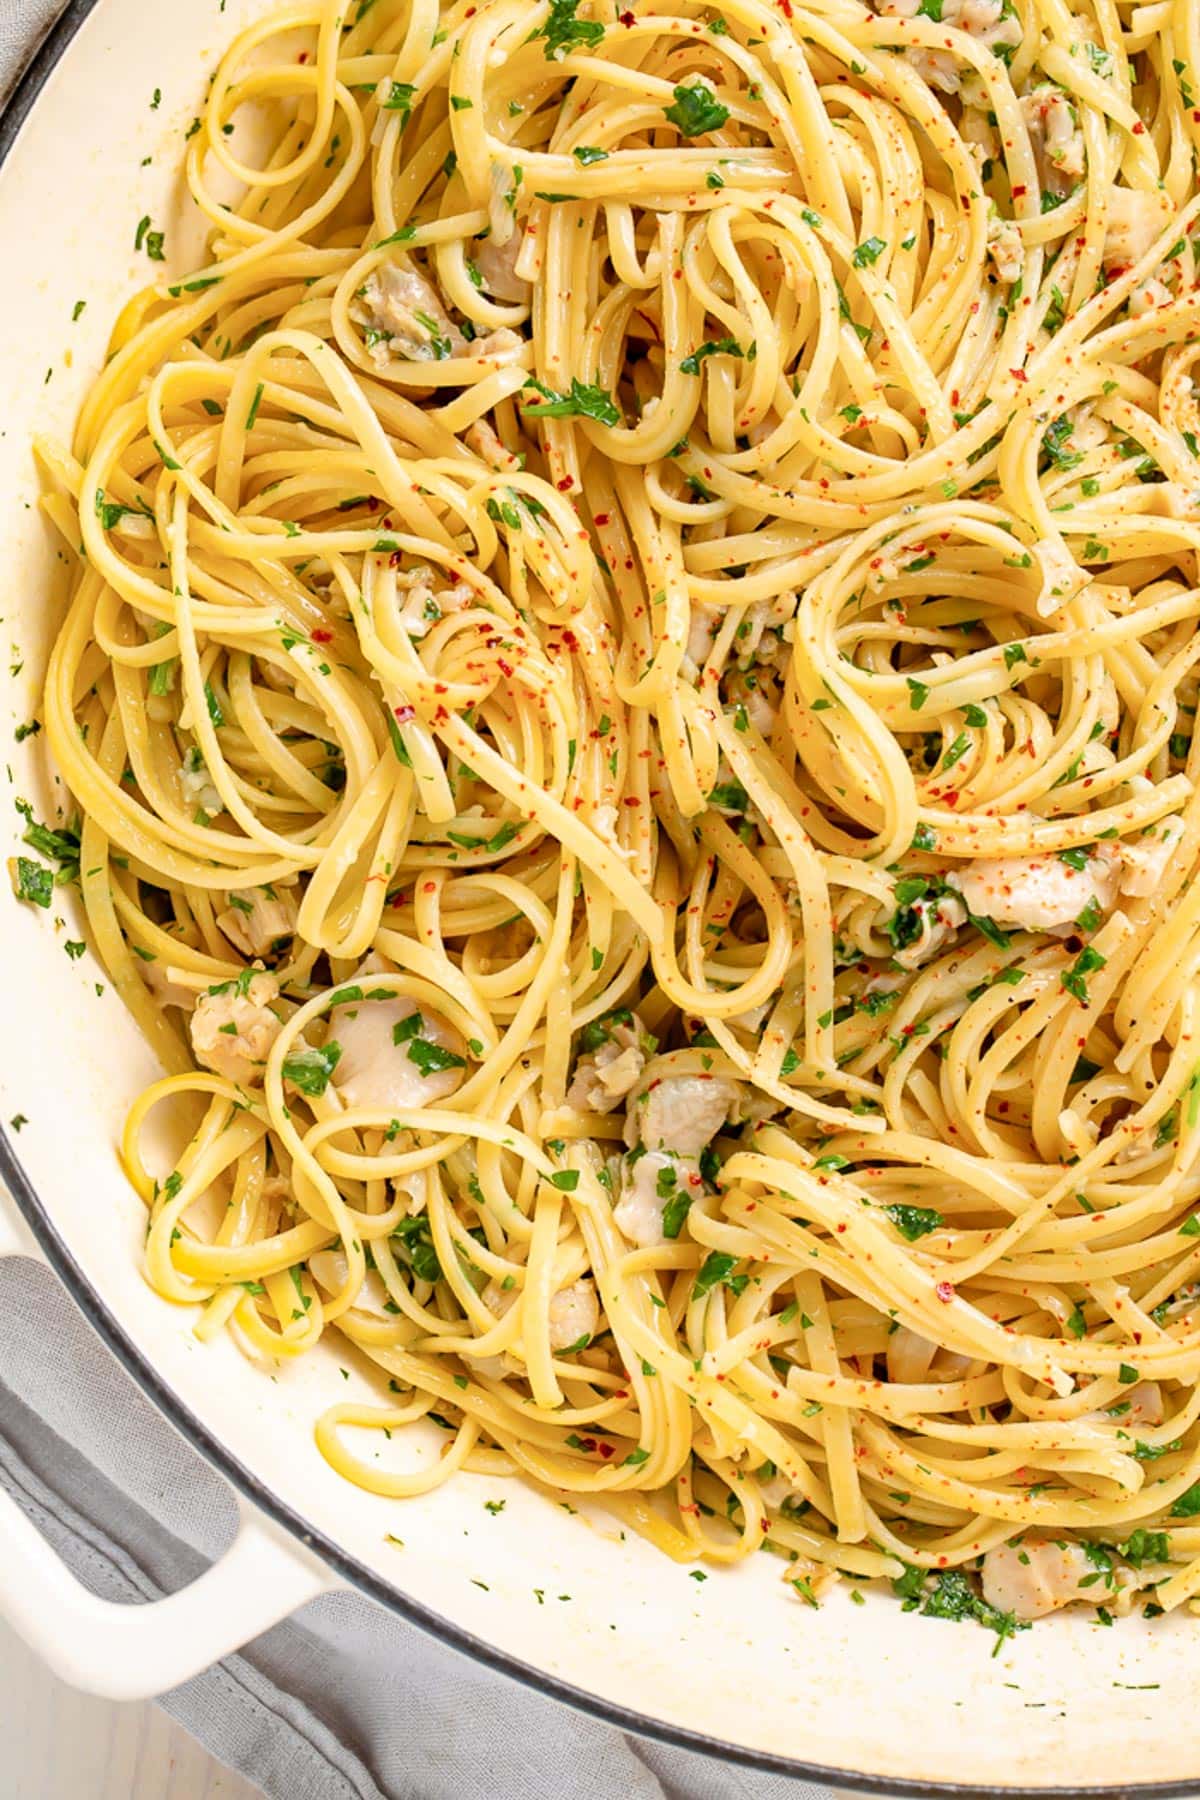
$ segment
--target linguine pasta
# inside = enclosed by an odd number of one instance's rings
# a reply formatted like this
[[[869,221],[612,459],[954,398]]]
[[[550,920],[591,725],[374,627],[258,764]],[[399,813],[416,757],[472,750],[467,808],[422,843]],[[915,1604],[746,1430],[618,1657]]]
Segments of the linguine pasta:
[[[186,144],[186,187],[212,230],[202,266],[172,274],[172,228],[138,235],[160,267],[122,315],[69,450],[42,444],[50,514],[79,563],[45,688],[45,737],[79,810],[81,887],[92,944],[167,1071],[131,1110],[123,1158],[149,1213],[145,1266],[154,1288],[261,1358],[302,1357],[332,1330],[359,1350],[379,1393],[320,1418],[319,1448],[347,1478],[387,1496],[423,1492],[463,1468],[522,1475],[558,1496],[599,1502],[676,1558],[734,1562],[768,1545],[806,1601],[836,1572],[894,1579],[909,1605],[1008,1627],[1067,1601],[1173,1610],[1200,1591],[1200,806],[1197,794],[1200,268],[1200,14],[1190,0],[807,0],[617,6],[606,0],[296,0],[231,45]],[[190,1133],[173,1170],[152,1169],[150,1126],[168,1102]],[[375,1457],[381,1434],[425,1418],[422,1450]]]

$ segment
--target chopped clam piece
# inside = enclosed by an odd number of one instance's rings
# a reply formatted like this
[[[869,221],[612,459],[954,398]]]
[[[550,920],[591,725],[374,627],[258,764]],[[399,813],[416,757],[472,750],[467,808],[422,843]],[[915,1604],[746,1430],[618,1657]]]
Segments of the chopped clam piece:
[[[491,237],[471,245],[471,256],[489,293],[502,301],[525,304],[530,300],[532,285],[515,274],[515,266],[522,239],[515,233],[503,244],[497,244]]]
[[[1078,869],[1055,854],[980,860],[950,873],[946,881],[960,894],[971,915],[990,919],[1002,926],[1047,931],[1070,928],[1093,901],[1104,913],[1113,909],[1118,893],[1118,864],[1108,846],[1102,846]]]
[[[988,224],[988,250],[1000,278],[1007,282],[1015,282],[1021,275],[1024,265],[1024,245],[1018,225],[1012,221],[1003,218],[993,211]]]
[[[1105,1598],[1104,1579],[1094,1580],[1100,1570],[1079,1543],[1031,1540],[996,1547],[983,1557],[982,1584],[984,1599],[1000,1611],[1014,1614],[1018,1620],[1033,1621],[1079,1600],[1101,1605]]]
[[[600,1316],[599,1303],[594,1281],[586,1276],[555,1292],[551,1299],[549,1309],[549,1339],[551,1350],[563,1350],[596,1333]],[[482,1290],[481,1298],[496,1318],[503,1318],[522,1296],[518,1288],[506,1290],[493,1280]]]
[[[667,1150],[681,1156],[697,1157],[729,1117],[739,1098],[739,1084],[723,1077],[685,1075],[660,1077],[639,1097],[626,1122],[626,1141],[632,1147],[638,1141],[649,1149]]]
[[[400,996],[395,999],[357,1002],[331,1010],[329,1033],[342,1049],[332,1080],[346,1106],[398,1111],[435,1104],[453,1095],[461,1085],[467,1068],[463,1038],[439,1015]]]
[[[232,982],[218,992],[200,994],[190,1021],[192,1046],[199,1064],[242,1086],[261,1083],[266,1062],[282,1024],[270,1007],[280,994],[277,981],[268,973],[255,973],[243,995]]]
[[[294,935],[297,922],[297,906],[289,890],[252,888],[229,891],[229,908],[217,915],[217,924],[225,936],[248,957],[261,957],[288,943]]]
[[[1042,187],[1058,199],[1065,198],[1084,175],[1086,164],[1083,136],[1075,110],[1065,93],[1050,83],[1041,83],[1021,99],[1021,107],[1034,151]]]
[[[594,1281],[590,1278],[583,1278],[560,1290],[552,1297],[549,1309],[549,1340],[552,1351],[561,1351],[585,1338],[594,1336],[599,1324],[599,1304]]]
[[[625,1237],[640,1247],[652,1247],[665,1241],[664,1211],[673,1198],[702,1193],[703,1182],[698,1166],[691,1159],[678,1157],[667,1151],[649,1151],[640,1156],[624,1158],[621,1165],[619,1197],[613,1213],[614,1221]]]
[[[1184,831],[1183,821],[1173,815],[1158,822],[1141,835],[1122,841],[1119,847],[1120,865],[1119,887],[1122,894],[1132,898],[1148,897],[1157,892]]]
[[[956,931],[967,921],[967,910],[959,899],[952,896],[942,896],[932,901],[918,902],[914,909],[920,918],[920,934],[914,942],[893,955],[895,962],[907,970],[914,970],[929,960],[954,939]]]
[[[605,1113],[613,1111],[636,1086],[645,1066],[646,1056],[640,1044],[645,1034],[640,1020],[634,1014],[630,1024],[616,1022],[609,1029],[608,1040],[597,1049],[580,1056],[566,1099],[568,1105],[578,1110]]]
[[[1131,189],[1112,185],[1106,193],[1106,232],[1103,257],[1108,264],[1126,265],[1138,262],[1173,218],[1174,206],[1164,190]]]
[[[383,370],[395,356],[410,361],[440,360],[460,352],[466,342],[450,320],[434,286],[405,260],[382,263],[366,281],[361,296],[351,306],[351,316],[365,329],[370,359]]]

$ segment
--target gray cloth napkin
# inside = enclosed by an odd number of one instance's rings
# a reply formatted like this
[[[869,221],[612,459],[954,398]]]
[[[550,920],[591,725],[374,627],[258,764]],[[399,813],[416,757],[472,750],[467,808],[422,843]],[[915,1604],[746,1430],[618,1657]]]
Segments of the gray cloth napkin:
[[[353,1592],[323,1596],[247,1649],[165,1697],[164,1706],[214,1754],[280,1800],[616,1800],[821,1800],[821,1791],[631,1737],[480,1667]],[[221,1479],[170,1428],[94,1336],[51,1273],[28,1264],[0,1263],[0,1478],[86,1586],[108,1599],[130,1602],[155,1598],[192,1581],[227,1544],[235,1526],[232,1495]],[[66,0],[0,0],[0,104],[6,98]]]
[[[477,1665],[353,1592],[325,1595],[212,1670],[166,1696],[162,1704],[215,1755],[260,1785],[274,1800],[627,1800],[818,1800],[818,1790],[630,1737]],[[81,1581],[108,1600],[133,1602],[155,1598],[193,1580],[231,1538],[235,1517],[230,1489],[164,1421],[97,1339],[50,1272],[28,1263],[0,1263],[0,1478]]]

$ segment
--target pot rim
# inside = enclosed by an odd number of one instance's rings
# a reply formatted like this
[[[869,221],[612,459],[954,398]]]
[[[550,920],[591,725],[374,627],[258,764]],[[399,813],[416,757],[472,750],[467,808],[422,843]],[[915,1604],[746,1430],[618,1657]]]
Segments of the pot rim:
[[[0,1125],[0,1175],[45,1258],[93,1330],[152,1404],[246,1500],[320,1557],[347,1584],[426,1633],[498,1673],[628,1733],[725,1762],[839,1789],[870,1794],[992,1800],[1113,1800],[1114,1796],[1175,1798],[1196,1794],[1196,1778],[1122,1785],[1061,1785],[1046,1787],[925,1781],[826,1766],[762,1751],[659,1720],[581,1689],[502,1650],[404,1594],[320,1530],[314,1529],[261,1478],[235,1455],[169,1387],[81,1270],[24,1169],[6,1130]],[[0,105],[0,170],[4,166],[45,85],[100,0],[69,0]]]

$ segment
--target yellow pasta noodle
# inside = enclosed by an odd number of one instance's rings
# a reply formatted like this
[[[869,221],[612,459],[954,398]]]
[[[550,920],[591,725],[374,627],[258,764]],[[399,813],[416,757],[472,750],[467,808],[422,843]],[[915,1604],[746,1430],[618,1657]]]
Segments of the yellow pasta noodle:
[[[44,736],[79,811],[81,887],[92,943],[166,1070],[129,1116],[123,1160],[150,1214],[145,1263],[154,1288],[260,1358],[300,1357],[331,1332],[356,1347],[379,1397],[332,1408],[316,1425],[320,1450],[350,1481],[398,1498],[474,1468],[600,1503],[675,1558],[730,1563],[768,1546],[805,1601],[837,1574],[893,1578],[910,1604],[1007,1628],[1059,1603],[1188,1605],[1200,1576],[1200,798],[1200,402],[1200,11],[1102,0],[670,0],[301,0],[247,29],[223,57],[185,150],[187,188],[211,228],[202,267],[163,264],[121,317],[70,446],[41,445],[48,508],[78,568],[46,681]],[[173,1170],[155,1166],[147,1130],[162,1105],[187,1116],[191,1137]],[[384,1459],[355,1449],[363,1431],[399,1439]]]

